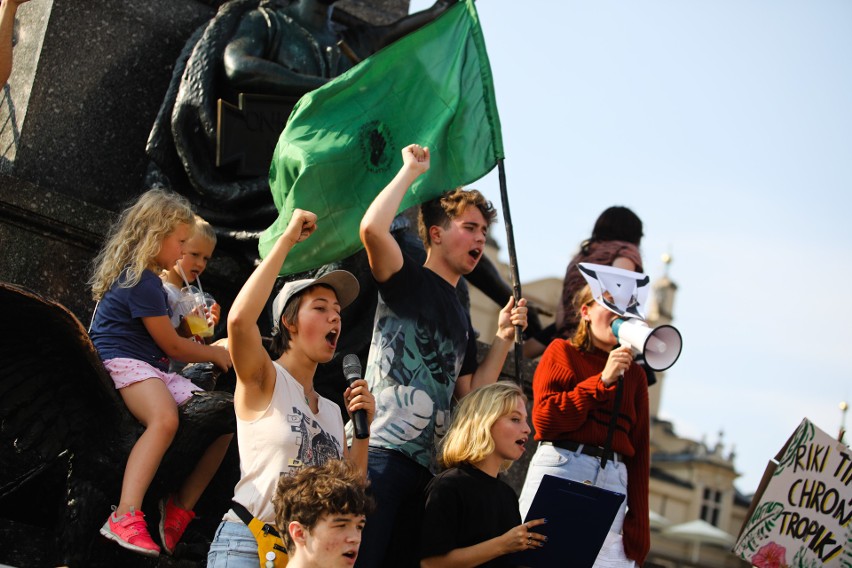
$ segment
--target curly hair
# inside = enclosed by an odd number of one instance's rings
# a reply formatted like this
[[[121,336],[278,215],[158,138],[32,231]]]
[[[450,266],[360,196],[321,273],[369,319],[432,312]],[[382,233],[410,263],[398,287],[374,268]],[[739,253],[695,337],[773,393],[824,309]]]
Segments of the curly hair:
[[[194,215],[188,200],[178,194],[161,189],[151,189],[140,196],[136,202],[121,213],[115,224],[111,227],[104,245],[94,261],[94,267],[89,282],[94,300],[100,300],[126,268],[126,273],[119,283],[121,287],[129,288],[135,286],[140,280],[144,270],[154,268],[154,260],[159,251],[164,239],[183,222],[191,228],[195,225]]]
[[[288,531],[289,524],[294,521],[298,522],[309,531],[326,515],[366,515],[372,513],[374,506],[373,499],[367,494],[368,480],[348,459],[339,460],[333,459],[322,465],[304,467],[292,476],[281,475],[272,501],[275,513],[275,523],[289,554],[293,554],[295,545]]]
[[[485,219],[486,224],[490,226],[496,220],[496,211],[491,202],[486,199],[478,190],[466,190],[460,187],[445,193],[441,196],[421,205],[420,210],[418,228],[420,237],[427,249],[431,246],[431,239],[429,235],[429,228],[433,226],[448,227],[451,221],[463,213],[469,205],[477,206]]]
[[[501,381],[477,389],[464,397],[456,410],[451,426],[442,441],[441,461],[446,468],[454,467],[462,463],[478,463],[495,451],[495,444],[491,434],[491,428],[498,419],[509,414],[514,410],[518,399],[525,401],[527,400],[521,388],[513,382]],[[506,461],[500,470],[505,471],[511,465],[512,461]]]

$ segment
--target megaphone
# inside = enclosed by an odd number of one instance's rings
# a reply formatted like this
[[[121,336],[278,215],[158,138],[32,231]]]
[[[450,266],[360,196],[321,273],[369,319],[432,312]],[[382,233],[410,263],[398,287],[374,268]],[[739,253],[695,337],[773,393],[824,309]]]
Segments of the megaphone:
[[[682,340],[680,332],[671,325],[663,325],[652,329],[643,321],[636,319],[626,319],[618,318],[611,323],[612,330],[621,345],[630,347],[635,354],[642,354],[648,367],[655,371],[663,371],[669,368],[677,361],[682,349]]]

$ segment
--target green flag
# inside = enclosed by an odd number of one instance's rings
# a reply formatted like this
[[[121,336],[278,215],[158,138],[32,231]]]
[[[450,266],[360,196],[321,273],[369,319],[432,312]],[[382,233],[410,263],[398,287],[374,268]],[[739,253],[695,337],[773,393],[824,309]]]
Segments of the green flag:
[[[318,215],[318,229],[310,238],[289,252],[281,274],[290,274],[309,270],[349,256],[360,249],[359,224],[368,206],[402,165],[401,149],[414,142],[431,148],[431,169],[417,180],[404,199],[399,210],[430,200],[447,190],[473,182],[488,173],[504,153],[489,61],[473,0],[464,0],[453,6],[433,22],[391,44],[322,87],[303,96],[296,105],[277,144],[270,169],[270,185],[279,217],[260,237],[259,250],[264,258],[282,233],[296,208],[311,211]]]

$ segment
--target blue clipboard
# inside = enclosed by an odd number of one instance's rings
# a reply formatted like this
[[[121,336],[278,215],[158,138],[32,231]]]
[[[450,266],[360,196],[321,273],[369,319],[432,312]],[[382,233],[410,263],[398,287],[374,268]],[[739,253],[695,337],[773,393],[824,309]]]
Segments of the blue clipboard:
[[[543,548],[524,551],[515,554],[513,560],[517,565],[532,568],[550,568],[558,566],[569,566],[573,568],[588,568],[592,567],[615,517],[624,499],[624,494],[582,483],[545,474],[524,522],[545,517],[548,522],[530,529],[549,537]]]

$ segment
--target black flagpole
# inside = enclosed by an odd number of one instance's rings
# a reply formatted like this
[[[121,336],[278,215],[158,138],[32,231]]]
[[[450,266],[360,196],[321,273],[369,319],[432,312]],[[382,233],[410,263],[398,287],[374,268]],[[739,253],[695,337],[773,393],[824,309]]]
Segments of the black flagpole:
[[[507,238],[510,270],[511,270],[513,294],[516,306],[522,296],[514,240],[513,228],[508,198],[504,161],[501,157],[497,162],[498,168],[501,199],[502,209]],[[523,341],[522,336],[522,330],[520,326],[515,326],[515,340],[514,344],[515,366],[515,372],[516,382],[523,387],[523,380],[521,372],[522,348]]]

